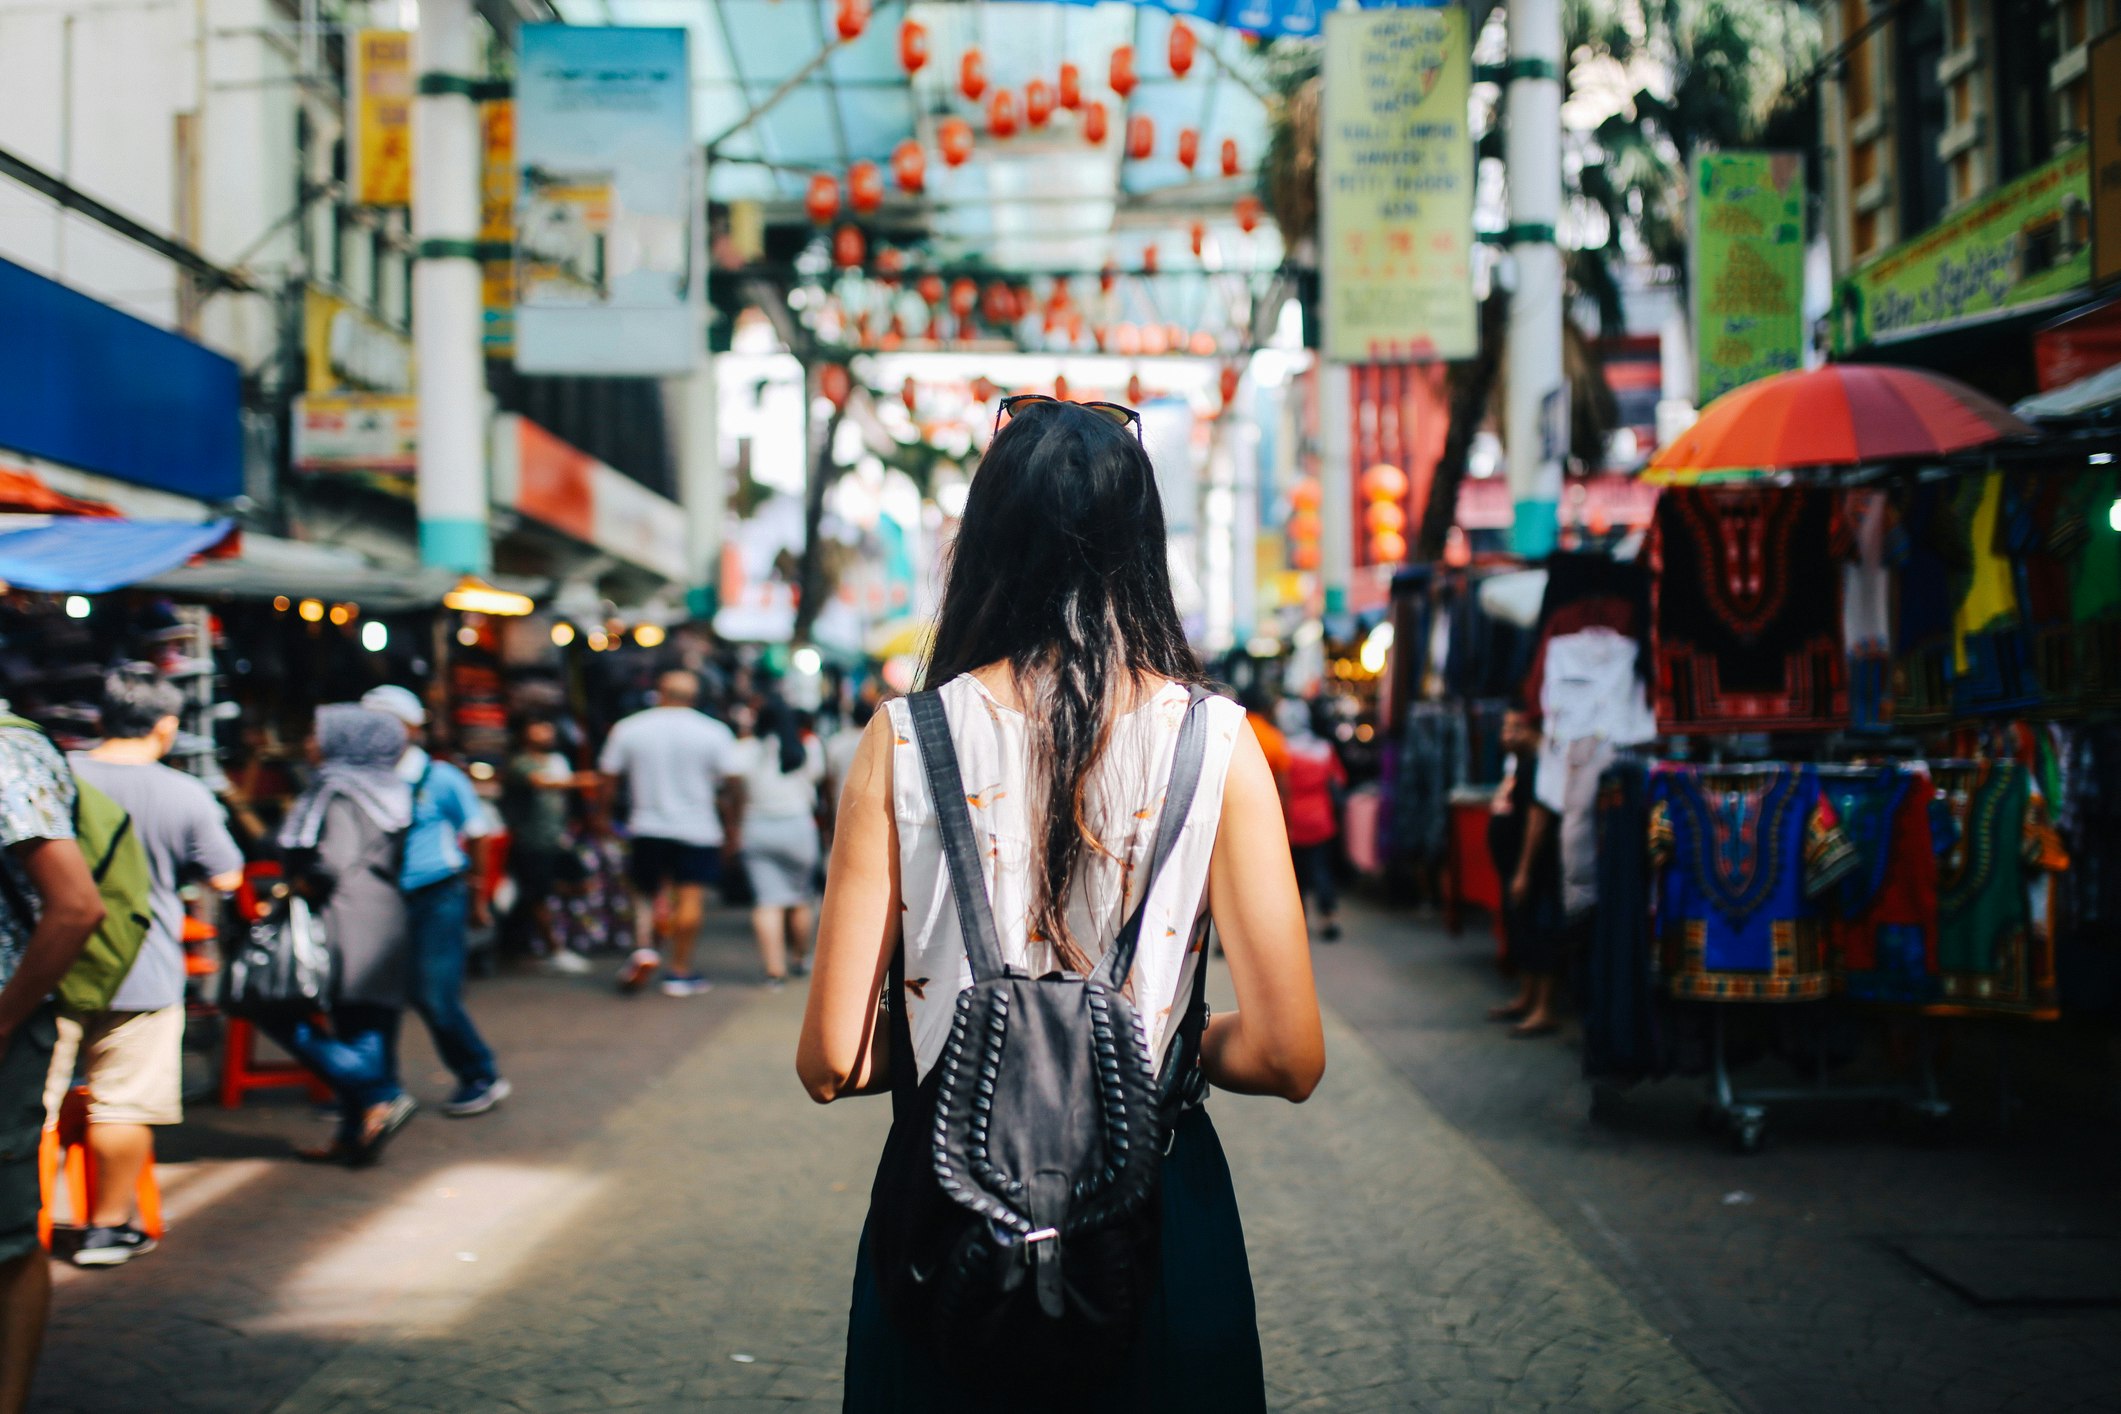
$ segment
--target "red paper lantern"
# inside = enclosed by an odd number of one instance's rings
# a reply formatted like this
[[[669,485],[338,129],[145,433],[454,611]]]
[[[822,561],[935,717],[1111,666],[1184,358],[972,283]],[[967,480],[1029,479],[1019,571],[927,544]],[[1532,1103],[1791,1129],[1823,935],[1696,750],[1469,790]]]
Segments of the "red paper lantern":
[[[805,210],[812,222],[819,225],[828,225],[838,213],[841,197],[838,183],[830,174],[816,172],[810,179],[805,198]]]
[[[1408,543],[1402,534],[1395,532],[1375,534],[1370,541],[1371,558],[1377,563],[1396,563],[1405,559],[1408,552]]]
[[[1059,67],[1057,85],[1057,102],[1060,107],[1072,111],[1078,110],[1082,101],[1080,67],[1072,61],[1063,61]]]
[[[1108,79],[1109,87],[1123,100],[1130,96],[1138,81],[1135,69],[1134,53],[1132,45],[1121,45],[1115,48],[1111,56]]]
[[[1222,175],[1227,178],[1238,176],[1240,171],[1239,148],[1235,138],[1224,138],[1220,146],[1220,158]]]
[[[1406,511],[1397,503],[1390,501],[1380,501],[1370,504],[1365,513],[1365,525],[1373,535],[1402,533],[1407,523]]]
[[[822,395],[837,409],[844,408],[851,393],[851,379],[845,366],[835,363],[827,363],[820,371],[819,384]]]
[[[1177,151],[1178,159],[1184,169],[1191,173],[1195,167],[1199,158],[1200,134],[1196,128],[1182,128],[1178,138]]]
[[[1170,70],[1175,77],[1184,78],[1193,66],[1197,49],[1197,38],[1189,26],[1181,19],[1174,19],[1169,32],[1167,57]]]
[[[926,27],[916,19],[908,18],[902,22],[899,33],[898,51],[901,65],[909,75],[918,71],[925,66],[929,56],[929,42]]]
[[[1290,556],[1290,562],[1296,569],[1304,571],[1315,571],[1321,563],[1321,552],[1319,546],[1314,543],[1302,543],[1293,547]]]
[[[1316,478],[1302,477],[1292,484],[1288,493],[1290,502],[1293,508],[1314,510],[1321,504],[1322,490]]]
[[[951,284],[949,292],[949,306],[953,314],[961,321],[970,316],[978,301],[978,290],[974,281],[968,277],[960,277]]]
[[[1194,332],[1189,342],[1189,352],[1198,357],[1213,357],[1218,347],[1214,336],[1205,330]]]
[[[839,0],[835,18],[835,27],[841,42],[849,42],[859,37],[865,29],[869,16],[868,0]]]
[[[1177,323],[1167,323],[1164,327],[1165,341],[1168,348],[1173,352],[1182,352],[1187,348],[1188,338],[1186,332]]]
[[[1262,215],[1262,204],[1257,196],[1246,194],[1238,198],[1235,204],[1235,213],[1238,225],[1242,231],[1249,234],[1257,229]]]
[[[1286,530],[1290,540],[1298,542],[1315,542],[1319,539],[1322,528],[1321,518],[1316,511],[1300,510],[1292,514],[1287,523]]]
[[[1360,484],[1365,499],[1374,502],[1400,501],[1407,493],[1410,484],[1405,473],[1397,467],[1386,463],[1377,463],[1362,473]]]
[[[894,247],[886,247],[879,251],[875,264],[877,274],[887,287],[896,287],[905,267],[905,254],[901,249]]]
[[[925,188],[925,154],[917,139],[908,138],[897,144],[892,157],[892,167],[895,180],[902,191],[908,194],[920,194]]]
[[[1153,275],[1158,273],[1159,262],[1158,249],[1154,243],[1150,243],[1143,248],[1142,257],[1142,267],[1145,274]]]
[[[1192,254],[1197,258],[1202,256],[1204,251],[1205,227],[1203,222],[1196,220],[1189,224],[1189,241]]]
[[[1140,353],[1142,349],[1141,331],[1135,324],[1123,322],[1113,327],[1111,334],[1113,349],[1121,355],[1130,356]]]
[[[1236,396],[1240,387],[1243,370],[1236,364],[1232,363],[1223,365],[1219,377],[1219,389],[1223,403],[1227,406]]]
[[[1015,293],[1005,282],[993,281],[985,290],[982,301],[982,311],[989,324],[1006,325],[1014,322],[1017,317]]]
[[[918,389],[916,381],[913,377],[909,376],[903,380],[900,396],[903,404],[909,413],[915,412],[917,408],[918,396]]]
[[[1057,400],[1064,401],[1070,400],[1070,386],[1065,375],[1057,375],[1054,382],[1054,396]]]
[[[1084,106],[1082,121],[1082,132],[1086,141],[1092,145],[1103,144],[1108,132],[1108,116],[1104,102],[1092,100]]]
[[[1047,305],[1050,312],[1059,313],[1067,311],[1072,305],[1072,294],[1068,280],[1064,277],[1057,277],[1049,293]]]
[[[932,308],[940,304],[944,298],[945,290],[944,283],[939,275],[931,273],[921,276],[917,283],[916,289],[922,300]]]
[[[969,123],[965,119],[953,116],[942,121],[938,128],[938,138],[940,150],[947,165],[953,167],[961,166],[968,160],[973,151],[974,135]]]
[[[1155,136],[1155,121],[1146,114],[1137,113],[1129,119],[1127,131],[1127,157],[1138,162],[1146,159],[1153,153]]]
[[[1065,327],[1068,342],[1071,346],[1079,346],[1083,337],[1086,322],[1080,311],[1070,309],[1066,314]],[[1097,341],[1097,346],[1102,350],[1103,344],[1101,334]]]
[[[1101,292],[1108,295],[1115,289],[1118,277],[1116,265],[1108,260],[1101,270],[1099,278]]]
[[[1141,353],[1151,356],[1162,356],[1170,351],[1170,341],[1165,326],[1153,324],[1143,327],[1141,339]]]
[[[1139,373],[1130,374],[1126,387],[1126,394],[1129,404],[1138,405],[1144,400],[1144,385]]]
[[[961,57],[959,84],[961,93],[968,101],[977,102],[986,91],[987,81],[983,55],[977,47],[967,49]]]
[[[840,226],[835,233],[833,244],[833,257],[836,264],[843,268],[860,267],[866,257],[866,240],[859,227],[850,224]]]
[[[972,393],[975,400],[982,403],[990,402],[994,399],[999,391],[998,387],[990,380],[982,376],[975,379],[972,385]]]
[[[884,182],[880,168],[873,161],[861,160],[850,165],[847,176],[849,204],[856,213],[872,214],[881,207],[885,195]]]
[[[1024,101],[1024,113],[1027,124],[1032,128],[1043,127],[1051,116],[1054,106],[1054,96],[1051,87],[1039,79],[1032,79],[1026,86]]]
[[[1018,121],[1014,95],[1009,90],[997,88],[989,99],[988,116],[990,135],[999,140],[1005,140],[1013,137],[1017,131]]]

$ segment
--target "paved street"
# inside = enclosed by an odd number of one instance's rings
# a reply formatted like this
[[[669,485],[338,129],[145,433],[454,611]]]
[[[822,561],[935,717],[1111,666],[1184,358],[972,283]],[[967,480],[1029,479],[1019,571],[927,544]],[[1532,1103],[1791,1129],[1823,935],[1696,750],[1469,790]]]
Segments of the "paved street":
[[[1921,1151],[1855,1129],[1801,1129],[1753,1160],[1722,1151],[1685,1118],[1695,1089],[1677,1081],[1594,1128],[1565,1046],[1511,1044],[1473,1018],[1494,989],[1478,939],[1454,940],[1393,916],[1370,916],[1320,958],[1329,1015],[1330,1074],[1310,1105],[1216,1097],[1248,1228],[1274,1405],[1282,1410],[2112,1408],[2116,1355],[2111,1311],[1982,1313],[1924,1279],[1882,1244],[1893,1231],[2111,1231],[2105,1165],[1983,1142]],[[318,1130],[302,1102],[262,1100],[235,1115],[206,1109],[163,1149],[173,1237],[159,1254],[113,1274],[64,1271],[38,1411],[431,1411],[836,1408],[848,1273],[886,1112],[881,1101],[817,1109],[803,1100],[788,1064],[802,993],[754,989],[735,919],[721,919],[708,962],[724,985],[699,1000],[619,999],[597,982],[518,975],[476,985],[472,999],[519,1088],[516,1100],[479,1121],[418,1120],[376,1172],[353,1174],[290,1163],[286,1147]],[[408,1074],[431,1097],[443,1084],[422,1036],[410,1038]],[[98,1342],[122,1331],[122,1359]]]

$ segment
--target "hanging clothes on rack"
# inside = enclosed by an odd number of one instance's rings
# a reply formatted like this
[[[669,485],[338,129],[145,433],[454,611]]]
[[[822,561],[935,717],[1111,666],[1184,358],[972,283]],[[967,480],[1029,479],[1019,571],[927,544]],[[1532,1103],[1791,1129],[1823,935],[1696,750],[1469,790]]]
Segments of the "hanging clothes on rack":
[[[2070,562],[2057,548],[2065,477],[2044,472],[2020,470],[2005,476],[1997,530],[1999,550],[2008,556],[2023,620],[2022,635],[2034,694],[2048,712],[2069,713],[2081,703],[2082,675],[2078,661],[2078,639],[2072,606]]]
[[[2041,698],[2003,517],[2004,473],[1992,471],[1981,476],[1962,478],[1953,489],[1958,520],[1966,536],[1966,558],[1952,625],[1951,698],[1953,712],[1962,717],[2008,715],[2041,707]]]
[[[1797,487],[1734,490],[1696,487],[1667,490],[1658,503],[1651,539],[1655,566],[1656,718],[1663,731],[1679,733],[1831,729],[1848,722],[1847,662],[1840,638],[1840,578],[1819,569],[1831,563],[1835,504],[1832,492]]]
[[[1931,481],[1909,488],[1898,500],[1899,531],[1889,542],[1888,556],[1897,570],[1898,594],[1892,686],[1895,725],[1903,727],[1941,725],[1952,716],[1951,687],[1952,633],[1957,594],[1954,583],[1964,572],[1968,551],[1949,481]]]
[[[1891,578],[1886,556],[1895,518],[1890,498],[1881,488],[1845,491],[1839,522],[1842,533],[1837,546],[1842,563],[1842,632],[1849,663],[1850,730],[1866,732],[1883,731],[1892,720],[1891,689],[1892,626],[1891,621]]]
[[[1939,996],[1937,863],[1930,813],[1936,792],[1925,775],[1889,765],[1880,768],[1822,769],[1822,788],[1840,829],[1855,853],[1856,863],[1830,895],[1829,960],[1839,994],[1870,1002],[1928,1003]]]
[[[2121,472],[2110,466],[2055,475],[2057,509],[2051,532],[2052,546],[2068,569],[2071,620],[2075,628],[2079,699],[2087,708],[2121,708],[2121,533],[2112,525],[2111,507],[2121,496]]]
[[[1675,999],[1775,1002],[1815,1000],[1826,995],[1830,983],[1818,900],[1858,863],[1820,787],[1818,773],[1808,765],[1780,763],[1729,770],[1660,762],[1650,775],[1650,852],[1660,872],[1656,898],[1664,970]]]
[[[2057,1015],[2054,976],[2052,879],[2035,876],[2062,872],[2070,864],[2026,767],[2014,759],[1933,764],[1932,772],[1951,831],[1939,866],[1939,949],[1942,1003],[1947,1008],[2051,1019]]]
[[[1648,762],[1624,755],[1605,772],[1596,797],[1598,892],[1604,904],[1595,915],[1590,941],[1580,962],[1579,988],[1583,1033],[1583,1070],[1587,1078],[1627,1082],[1661,1077],[1672,1068],[1657,993],[1658,974],[1651,924]]]

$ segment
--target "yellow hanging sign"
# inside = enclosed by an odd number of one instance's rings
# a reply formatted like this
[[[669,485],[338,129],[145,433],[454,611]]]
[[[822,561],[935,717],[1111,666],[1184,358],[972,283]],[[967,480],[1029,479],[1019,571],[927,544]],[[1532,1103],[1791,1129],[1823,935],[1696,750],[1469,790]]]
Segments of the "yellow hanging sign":
[[[400,208],[410,205],[412,153],[411,112],[413,96],[412,35],[405,31],[363,30],[355,34],[350,92],[353,112],[349,126],[352,134],[351,181],[356,204]]]

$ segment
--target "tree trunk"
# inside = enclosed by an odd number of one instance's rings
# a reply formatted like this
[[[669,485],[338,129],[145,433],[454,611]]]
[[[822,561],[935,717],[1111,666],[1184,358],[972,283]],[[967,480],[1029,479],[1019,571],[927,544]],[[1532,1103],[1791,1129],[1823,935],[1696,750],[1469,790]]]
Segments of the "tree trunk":
[[[1472,439],[1487,415],[1489,400],[1502,363],[1507,325],[1508,294],[1497,285],[1481,306],[1479,353],[1463,369],[1451,396],[1449,425],[1445,444],[1435,471],[1418,536],[1410,559],[1417,563],[1434,562],[1442,557],[1449,528],[1454,524],[1457,495],[1465,475]]]
[[[792,642],[799,645],[809,642],[813,626],[823,607],[825,579],[819,536],[825,493],[836,476],[833,453],[837,430],[844,412],[836,408],[825,423],[821,441],[811,461],[805,487],[804,536],[798,574],[796,611]]]

